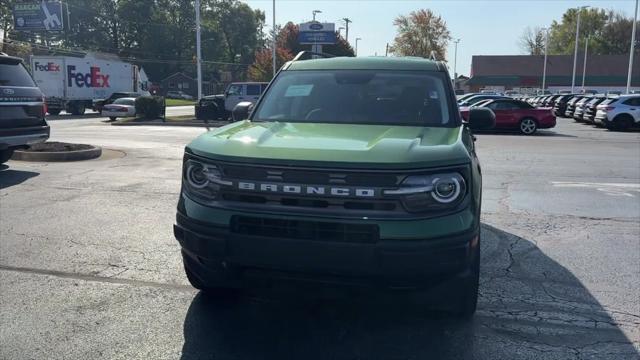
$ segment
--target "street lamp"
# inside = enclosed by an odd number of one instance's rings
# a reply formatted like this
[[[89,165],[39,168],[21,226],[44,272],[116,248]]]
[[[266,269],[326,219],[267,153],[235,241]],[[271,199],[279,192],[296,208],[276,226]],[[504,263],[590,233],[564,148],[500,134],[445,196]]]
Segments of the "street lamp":
[[[320,10],[314,10],[312,11],[313,19],[314,23],[316,20],[316,14],[321,13],[323,12]]]
[[[275,0],[273,0],[272,3],[272,28],[273,32],[272,37],[272,77],[275,77],[277,69],[276,62],[276,51],[277,41],[276,36],[277,38],[276,27],[276,5]]]
[[[358,37],[355,39],[356,41],[355,54],[357,58],[358,55],[358,44],[361,39],[362,41],[362,38]]]
[[[586,70],[587,63],[588,45],[590,40],[590,36],[588,36],[585,42],[584,60],[583,64],[583,68],[582,87],[582,91],[584,94],[585,90],[585,86]]]
[[[577,9],[577,17],[576,36],[575,40],[574,61],[573,68],[572,83],[571,90],[573,94],[575,91],[575,84],[576,70],[577,60],[578,46],[579,38],[580,20],[580,16],[583,9],[589,8],[589,6],[582,6],[578,8]]]
[[[545,40],[544,59],[543,72],[542,85],[542,89],[543,95],[546,88],[546,71],[547,67],[548,47],[548,39],[549,29],[547,28],[543,28],[542,31],[545,31]]]
[[[636,2],[634,14],[634,20],[632,28],[632,34],[630,50],[629,64],[626,91],[627,94],[631,93],[630,92],[631,81],[632,71],[632,66],[634,57],[635,45],[635,38],[637,18],[638,8],[638,0],[636,0]]]
[[[457,87],[457,53],[458,43],[459,43],[461,39],[457,38],[459,39],[454,40],[455,45],[454,58],[454,89],[458,88]]]

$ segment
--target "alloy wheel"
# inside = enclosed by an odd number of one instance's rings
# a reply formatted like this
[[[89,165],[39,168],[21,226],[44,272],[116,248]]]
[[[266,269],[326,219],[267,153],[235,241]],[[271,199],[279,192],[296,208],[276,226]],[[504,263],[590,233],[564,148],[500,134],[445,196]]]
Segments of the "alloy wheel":
[[[520,124],[520,129],[522,133],[528,135],[533,134],[536,130],[537,126],[534,120],[532,119],[523,119]]]

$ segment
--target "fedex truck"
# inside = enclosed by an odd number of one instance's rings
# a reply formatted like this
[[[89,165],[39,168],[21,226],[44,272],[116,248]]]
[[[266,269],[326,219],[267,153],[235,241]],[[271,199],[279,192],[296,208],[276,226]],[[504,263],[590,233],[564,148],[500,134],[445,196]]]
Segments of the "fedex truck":
[[[91,109],[95,100],[105,99],[115,92],[130,92],[148,96],[147,88],[148,78],[136,66],[122,61],[115,56],[88,54],[84,57],[58,56],[31,56],[31,67],[34,79],[46,98],[49,114],[56,115],[64,110],[75,115],[83,114],[87,108]]]

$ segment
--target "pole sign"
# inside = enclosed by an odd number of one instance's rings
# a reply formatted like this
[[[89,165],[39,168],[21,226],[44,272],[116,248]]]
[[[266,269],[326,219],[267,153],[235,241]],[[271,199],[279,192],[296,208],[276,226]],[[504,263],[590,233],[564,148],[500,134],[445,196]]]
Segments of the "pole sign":
[[[43,1],[39,3],[19,3],[15,4],[13,9],[14,21],[14,29],[20,31],[63,31],[62,3],[57,1]]]
[[[336,44],[335,23],[323,23],[312,21],[310,22],[299,24],[299,33],[298,40],[300,44],[325,45]]]

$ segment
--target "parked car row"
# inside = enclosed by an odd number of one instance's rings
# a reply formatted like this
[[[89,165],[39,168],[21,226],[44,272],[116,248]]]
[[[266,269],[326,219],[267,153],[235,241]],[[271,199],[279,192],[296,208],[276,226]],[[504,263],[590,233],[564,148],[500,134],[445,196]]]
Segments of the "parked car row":
[[[554,115],[558,117],[573,118],[575,121],[587,123],[613,130],[625,130],[634,127],[640,126],[640,94],[620,95],[614,92],[610,92],[606,94],[562,94],[539,96],[524,98],[516,98],[526,102],[531,105],[538,108],[552,108]]]
[[[537,108],[524,101],[506,97],[495,97],[475,102],[471,107],[460,107],[460,112],[464,120],[467,120],[471,108],[481,107],[490,109],[494,112],[496,119],[494,129],[512,130],[516,130],[525,135],[532,135],[539,129],[546,129],[555,127],[556,123],[556,117],[549,108]]]

